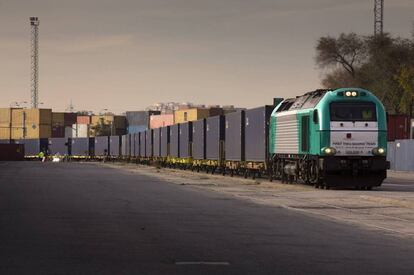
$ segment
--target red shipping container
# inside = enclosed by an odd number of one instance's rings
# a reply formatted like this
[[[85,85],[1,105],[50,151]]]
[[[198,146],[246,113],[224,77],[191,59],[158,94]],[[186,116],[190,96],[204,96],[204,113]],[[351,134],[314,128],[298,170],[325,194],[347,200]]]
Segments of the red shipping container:
[[[61,138],[65,137],[65,126],[57,125],[52,125],[51,137],[54,138]]]
[[[160,115],[154,115],[150,116],[150,128],[153,129],[162,127],[169,126],[174,124],[174,114],[162,114]]]
[[[77,116],[77,118],[76,123],[79,124],[90,124],[91,122],[91,117],[89,116]]]
[[[77,123],[77,114],[75,113],[64,113],[64,126],[72,126],[72,125]]]
[[[408,116],[404,115],[388,115],[387,118],[388,141],[394,141],[397,139],[409,139],[410,137],[410,119]]]

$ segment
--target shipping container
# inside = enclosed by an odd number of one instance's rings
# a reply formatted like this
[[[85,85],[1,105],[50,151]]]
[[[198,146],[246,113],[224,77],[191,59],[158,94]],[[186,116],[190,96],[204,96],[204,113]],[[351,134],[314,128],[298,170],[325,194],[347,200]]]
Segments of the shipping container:
[[[410,137],[410,120],[409,116],[405,115],[388,115],[387,117],[388,137],[388,141],[393,141],[397,139],[409,139]]]
[[[166,157],[169,155],[170,134],[170,126],[166,126],[161,128],[161,142],[160,147],[161,145],[160,152],[160,156],[165,158]]]
[[[185,122],[198,120],[209,117],[210,111],[209,109],[205,108],[190,108],[192,109],[188,109],[178,110],[174,112],[174,122],[175,124],[179,123],[183,123]]]
[[[10,139],[12,138],[11,129],[8,127],[6,127],[0,126],[0,139]]]
[[[172,157],[176,157],[176,158],[180,157],[179,136],[180,124],[177,124],[170,126],[170,136],[169,155]]]
[[[85,138],[90,137],[90,126],[86,124],[73,124],[72,127],[72,137],[75,138]]]
[[[17,139],[13,141],[16,144],[23,144],[24,146],[25,156],[31,157],[36,156],[41,152],[48,154],[48,139]]]
[[[126,120],[125,116],[107,115],[97,115],[91,117],[91,124],[94,126],[103,123],[109,127],[111,129],[126,129]]]
[[[139,135],[140,136],[139,139],[139,157],[146,157],[146,132],[140,132]]]
[[[20,161],[24,160],[25,152],[24,145],[22,144],[1,144],[0,142],[0,161]]]
[[[65,129],[65,133],[64,137],[66,138],[70,138],[73,137],[73,131],[72,126],[68,127],[70,126],[66,126]]]
[[[212,117],[210,116],[215,116],[224,115],[224,112],[222,108],[218,107],[210,107],[209,110],[209,116]]]
[[[109,149],[110,137],[106,136],[102,136],[100,137],[96,137],[94,138],[95,142],[95,156],[108,156],[109,154]]]
[[[131,134],[143,132],[147,130],[149,128],[145,125],[130,125],[129,127],[128,125],[127,133]]]
[[[245,160],[248,161],[259,162],[263,162],[267,160],[268,149],[269,125],[270,117],[273,110],[274,106],[270,105],[267,105],[252,109],[250,109],[245,111]]]
[[[161,155],[161,128],[155,128],[157,129],[153,129],[153,153],[154,157],[160,157]]]
[[[36,125],[34,124],[29,126],[27,123],[25,127],[21,126],[22,127],[15,127],[11,129],[11,135],[12,139],[33,139],[46,138],[50,138],[51,136],[51,125]]]
[[[132,135],[132,139],[134,139],[130,142],[133,143],[133,150],[132,148],[133,152],[133,157],[139,157],[139,133],[133,133],[135,134],[130,134]]]
[[[66,113],[65,111],[64,116],[64,126],[72,126],[72,125],[77,123],[77,114],[75,113]]]
[[[153,155],[153,129],[149,129],[145,132],[146,134],[146,151],[145,156],[148,157],[152,157]]]
[[[15,108],[0,108],[0,127],[10,127],[11,123],[11,119],[13,110],[17,109]]]
[[[51,137],[54,138],[61,138],[65,137],[65,126],[55,124],[57,125],[52,125],[51,130]]]
[[[186,122],[188,123],[184,123],[180,124],[179,135],[179,151],[180,158],[188,158],[192,157],[192,151],[193,131],[193,126],[192,122]]]
[[[225,159],[231,161],[244,161],[245,153],[245,111],[238,111],[236,112],[230,113],[225,116],[225,135],[226,139],[225,148]]]
[[[131,155],[131,135],[127,134],[126,135],[122,135],[122,140],[121,144],[122,152],[122,156],[126,157],[130,157]]]
[[[70,155],[70,150],[71,144],[70,139],[64,138],[50,138],[48,139],[49,147],[49,154],[52,155],[59,155],[61,156]]]
[[[114,157],[118,157],[120,156],[121,138],[120,136],[111,136],[109,137],[110,141],[109,149],[110,151],[110,156]]]
[[[76,121],[77,122],[72,124],[91,124],[91,116],[83,115],[78,115]]]
[[[150,118],[150,128],[153,129],[159,128],[172,125],[174,124],[174,115],[172,114],[162,114],[158,115],[151,115]]]
[[[206,158],[206,119],[201,119],[203,120],[198,120],[193,122],[193,137],[192,154],[194,159],[198,160],[202,160]]]
[[[52,121],[52,110],[50,109],[20,109],[16,112],[13,112],[13,116],[17,119],[12,118],[13,121],[21,122],[23,119],[29,124],[33,124],[38,125],[36,124],[45,125],[51,125]]]
[[[411,122],[411,139],[414,139],[414,119],[412,119]]]
[[[150,110],[151,111],[130,111],[126,112],[126,121],[128,126],[144,126],[149,129],[150,123],[150,116],[153,115],[158,115],[162,112],[158,111],[154,111]]]
[[[64,126],[65,118],[65,116],[63,112],[52,112],[52,125],[55,126],[55,125],[58,126]]]
[[[222,147],[225,139],[225,121],[224,116],[216,116],[214,117],[210,117],[206,119],[206,159],[211,160],[219,160],[223,158],[223,154],[224,148]]]
[[[82,138],[77,137],[79,138],[71,138],[71,155],[73,156],[84,157],[93,156],[94,154],[94,147],[95,143],[94,142],[94,138]]]

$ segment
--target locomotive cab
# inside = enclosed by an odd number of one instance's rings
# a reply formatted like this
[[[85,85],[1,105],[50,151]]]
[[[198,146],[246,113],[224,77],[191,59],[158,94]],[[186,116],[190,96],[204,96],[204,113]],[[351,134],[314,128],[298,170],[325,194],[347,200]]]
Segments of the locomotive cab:
[[[320,126],[322,131],[329,132],[329,143],[321,144],[321,168],[324,173],[325,182],[329,185],[344,185],[353,184],[357,187],[366,187],[379,186],[386,177],[386,171],[389,165],[386,160],[386,124],[384,107],[378,99],[368,91],[360,89],[340,89],[340,90],[329,92],[321,103],[320,108],[330,122]]]

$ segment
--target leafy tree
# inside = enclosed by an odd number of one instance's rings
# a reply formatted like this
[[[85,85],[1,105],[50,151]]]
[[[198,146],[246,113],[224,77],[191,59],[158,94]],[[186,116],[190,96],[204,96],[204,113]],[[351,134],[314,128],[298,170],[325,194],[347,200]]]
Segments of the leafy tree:
[[[111,135],[111,124],[106,123],[104,119],[105,118],[100,118],[97,124],[91,127],[95,134],[95,136],[107,136]]]
[[[359,64],[364,60],[366,56],[365,51],[365,44],[363,38],[354,33],[347,34],[341,33],[338,39],[330,36],[320,38],[317,45],[316,50],[317,51],[316,62],[321,68],[330,67],[335,67],[340,66],[352,76],[352,78],[355,78],[356,70],[355,66]]]
[[[389,112],[410,114],[412,103],[412,94],[414,87],[413,76],[414,60],[414,36],[413,40],[398,38],[394,38],[387,34],[379,36],[359,36],[352,33],[350,34],[342,34],[337,38],[328,36],[320,38],[316,47],[316,62],[319,67],[326,70],[322,83],[325,87],[333,88],[338,87],[361,87],[373,91],[380,99],[384,104]]]

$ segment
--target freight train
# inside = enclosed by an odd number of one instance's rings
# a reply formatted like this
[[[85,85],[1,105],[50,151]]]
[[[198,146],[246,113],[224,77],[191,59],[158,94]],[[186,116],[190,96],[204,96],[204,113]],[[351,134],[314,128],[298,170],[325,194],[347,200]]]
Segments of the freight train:
[[[248,177],[267,176],[270,180],[278,179],[288,183],[299,182],[313,185],[318,188],[345,187],[354,187],[360,189],[370,189],[381,184],[385,178],[389,164],[386,160],[387,137],[386,114],[382,103],[369,91],[358,88],[344,88],[333,90],[316,90],[295,98],[275,99],[274,104],[259,107],[207,118],[144,131],[139,133],[120,136],[63,139],[55,138],[44,141],[38,140],[38,148],[30,151],[43,150],[39,147],[46,147],[50,154],[57,154],[80,158],[122,160],[168,167],[187,169]]]

